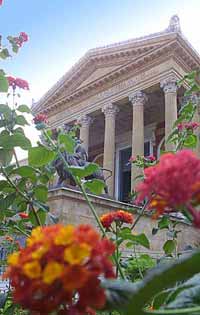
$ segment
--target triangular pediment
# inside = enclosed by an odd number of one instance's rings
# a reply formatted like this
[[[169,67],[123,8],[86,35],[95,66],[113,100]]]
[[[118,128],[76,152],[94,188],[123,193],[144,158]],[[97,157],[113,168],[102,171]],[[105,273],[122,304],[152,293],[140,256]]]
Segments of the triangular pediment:
[[[142,37],[121,42],[89,50],[51,89],[42,97],[38,103],[33,106],[33,112],[40,112],[45,111],[51,108],[56,104],[70,100],[81,95],[85,95],[91,89],[97,88],[105,83],[114,80],[125,73],[144,63],[159,57],[161,52],[170,52],[184,50],[185,56],[189,62],[191,68],[195,68],[196,64],[200,63],[200,59],[198,55],[181,33],[179,22],[177,22],[177,17],[175,16],[170,20],[170,24],[168,28],[161,32]]]

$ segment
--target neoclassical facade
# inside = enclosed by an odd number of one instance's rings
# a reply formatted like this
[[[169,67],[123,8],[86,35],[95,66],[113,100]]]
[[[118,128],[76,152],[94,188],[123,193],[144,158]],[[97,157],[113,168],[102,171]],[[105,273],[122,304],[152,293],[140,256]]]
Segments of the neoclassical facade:
[[[112,172],[112,176],[107,179],[110,196],[121,201],[128,201],[129,193],[135,182],[134,178],[138,175],[138,171],[128,163],[130,156],[159,154],[163,141],[163,137],[167,138],[177,117],[177,113],[181,105],[185,87],[178,87],[177,82],[187,73],[200,67],[200,57],[181,32],[178,16],[173,16],[166,30],[150,35],[90,50],[33,106],[34,113],[47,113],[51,128],[59,127],[65,123],[72,124],[79,122],[81,126],[80,131],[80,136],[89,155],[89,160],[100,164],[105,170],[105,178]],[[199,111],[194,119],[199,121]],[[172,145],[168,144],[166,149],[173,149]]]

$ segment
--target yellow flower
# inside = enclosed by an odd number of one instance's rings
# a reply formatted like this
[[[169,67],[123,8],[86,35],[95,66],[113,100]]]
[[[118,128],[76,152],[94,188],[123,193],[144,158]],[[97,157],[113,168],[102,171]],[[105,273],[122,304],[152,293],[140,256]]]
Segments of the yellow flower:
[[[46,266],[43,272],[43,282],[47,284],[51,284],[52,282],[60,277],[62,277],[61,276],[63,272],[63,266],[57,262],[51,261]]]
[[[32,258],[35,259],[39,259],[48,251],[49,247],[49,246],[45,244],[45,245],[40,246],[39,248],[32,253]]]
[[[65,249],[64,254],[64,260],[70,264],[72,265],[76,264],[80,264],[89,256],[91,251],[91,247],[88,245],[84,243],[82,244],[74,244],[71,246]]]
[[[74,234],[74,230],[75,230],[74,226],[70,225],[69,225],[65,227],[63,227],[61,228],[58,235],[56,237],[54,241],[55,244],[58,245],[65,245],[63,246],[70,244],[72,242]]]
[[[8,256],[7,261],[9,265],[16,266],[18,264],[19,260],[19,252],[15,252],[9,255]]]
[[[32,279],[39,278],[41,274],[41,267],[38,261],[34,261],[26,263],[25,263],[23,267],[23,271],[26,276]]]
[[[42,231],[42,228],[40,227],[36,227],[38,228],[33,229],[31,235],[27,240],[27,246],[30,246],[39,241],[41,241],[44,235]]]

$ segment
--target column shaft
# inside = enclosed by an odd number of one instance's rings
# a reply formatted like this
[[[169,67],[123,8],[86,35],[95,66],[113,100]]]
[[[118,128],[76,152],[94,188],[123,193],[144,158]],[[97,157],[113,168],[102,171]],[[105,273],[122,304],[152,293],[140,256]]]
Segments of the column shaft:
[[[177,88],[176,81],[177,81],[175,77],[169,77],[161,82],[161,89],[162,87],[164,92],[165,98],[165,150],[170,151],[176,150],[175,149],[175,145],[171,143],[167,143],[167,140],[169,136],[172,131],[174,123],[177,119]]]
[[[133,116],[132,137],[132,156],[137,157],[138,155],[143,156],[144,154],[144,105],[147,99],[147,98],[144,93],[143,93],[139,91],[129,96],[129,100],[132,102],[133,110]],[[138,181],[136,178],[137,176],[142,175],[142,169],[136,167],[133,163],[131,171],[131,188],[134,189]]]
[[[85,115],[81,116],[78,120],[79,125],[80,123],[80,140],[84,141],[83,142],[84,147],[87,153],[88,153],[89,145],[89,128],[92,121],[92,119],[91,117],[87,115]]]
[[[118,110],[116,106],[112,104],[108,104],[103,107],[102,110],[104,112],[105,116],[105,125],[104,146],[104,153],[103,168],[111,171],[113,175],[109,178],[108,178],[106,183],[108,187],[108,191],[109,195],[113,197],[114,195],[114,188],[115,158],[115,117]],[[106,175],[109,172],[105,172]]]

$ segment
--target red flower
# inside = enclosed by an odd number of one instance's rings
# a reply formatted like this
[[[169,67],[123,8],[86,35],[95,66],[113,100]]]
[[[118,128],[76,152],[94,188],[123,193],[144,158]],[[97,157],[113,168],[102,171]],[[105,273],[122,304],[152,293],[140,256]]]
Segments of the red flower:
[[[15,78],[11,76],[7,76],[7,78],[9,85],[10,86],[14,89],[16,89],[16,87],[26,90],[29,90],[29,86],[28,82],[24,80],[19,78]]]
[[[19,36],[23,41],[23,42],[27,42],[28,40],[28,36],[25,32],[21,32]]]
[[[111,241],[106,239],[102,240],[99,234],[90,225],[82,225],[75,227],[70,225],[66,226],[57,224],[52,226],[43,227],[38,227],[32,231],[31,235],[27,240],[27,246],[19,251],[12,254],[8,257],[8,262],[9,266],[4,277],[9,277],[13,288],[13,297],[14,301],[23,307],[39,315],[48,314],[52,312],[58,313],[61,305],[66,309],[66,314],[70,314],[85,315],[90,308],[102,308],[105,304],[105,296],[104,289],[101,287],[99,278],[102,276],[109,278],[114,277],[113,266],[110,259],[115,249]]]
[[[182,207],[194,202],[199,202],[200,192],[200,161],[191,150],[182,150],[175,154],[169,153],[162,155],[158,164],[145,169],[144,172],[145,178],[143,182],[138,184],[136,188],[138,195],[137,202],[142,202],[146,197],[151,201],[149,209],[156,209],[158,215],[166,212],[178,210]]]
[[[35,124],[46,123],[48,122],[47,117],[47,115],[43,114],[39,114],[35,116],[33,120]]]
[[[3,0],[0,0],[0,5],[2,5],[3,4]]]
[[[22,219],[26,219],[30,216],[26,213],[24,212],[20,212],[22,213],[19,213],[19,215]]]
[[[133,215],[130,213],[122,210],[118,210],[118,211],[107,213],[101,216],[100,219],[101,222],[104,228],[108,229],[110,228],[112,223],[115,222],[117,222],[121,224],[125,223],[130,224],[134,223],[133,222]]]

